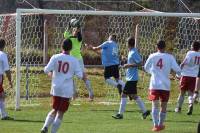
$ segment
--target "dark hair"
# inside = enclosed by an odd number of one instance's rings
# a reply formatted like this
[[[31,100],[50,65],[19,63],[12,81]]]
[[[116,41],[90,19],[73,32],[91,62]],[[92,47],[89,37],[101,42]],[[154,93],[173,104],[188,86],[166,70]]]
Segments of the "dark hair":
[[[164,49],[165,49],[166,45],[164,40],[159,40],[157,44],[156,44],[158,49],[161,49],[159,50]]]
[[[116,41],[117,39],[117,38],[116,34],[111,34],[110,36],[112,40]]]
[[[72,48],[72,41],[69,39],[65,39],[63,42],[62,47],[64,51],[70,51]]]
[[[135,47],[135,38],[134,37],[130,37],[126,40],[128,41],[128,47]]]
[[[5,43],[6,43],[4,39],[0,38],[0,49],[1,49],[5,47]]]
[[[200,48],[200,42],[196,41],[195,40],[192,44],[193,49],[196,51],[198,51]]]

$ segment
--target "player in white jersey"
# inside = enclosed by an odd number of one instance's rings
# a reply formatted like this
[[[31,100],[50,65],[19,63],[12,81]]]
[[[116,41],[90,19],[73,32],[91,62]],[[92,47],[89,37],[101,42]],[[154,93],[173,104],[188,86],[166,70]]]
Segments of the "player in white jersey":
[[[53,55],[50,60],[46,67],[44,68],[44,72],[51,76],[52,76],[51,94],[52,96],[52,108],[53,108],[48,114],[42,129],[41,128],[41,133],[46,133],[48,132],[48,128],[52,123],[52,126],[51,133],[56,133],[61,123],[64,114],[68,109],[69,104],[74,92],[73,81],[73,76],[75,75],[80,78],[83,78],[83,74],[80,67],[78,60],[74,57],[70,56],[69,53],[72,48],[72,41],[69,39],[65,39],[62,45],[63,52],[62,53]]]
[[[182,63],[181,62],[181,66],[182,72],[181,72],[180,89],[180,93],[177,101],[177,105],[175,111],[176,112],[181,112],[181,108],[184,101],[184,96],[187,91],[188,93],[188,97],[189,105],[187,115],[191,115],[193,110],[193,95],[195,87],[196,82],[196,78],[198,74],[199,70],[200,60],[200,52],[198,52],[200,48],[200,43],[196,41],[194,42],[193,42],[191,46],[191,50],[187,52],[186,56]]]
[[[11,89],[12,87],[11,73],[9,69],[11,68],[9,66],[7,54],[3,52],[5,45],[6,44],[4,39],[0,39],[0,108],[1,120],[12,120],[14,119],[8,116],[6,111],[5,110],[5,96],[3,86],[3,75],[5,72],[8,79]]]
[[[171,54],[165,53],[165,46],[166,48],[165,41],[160,40],[157,44],[157,52],[150,55],[146,62],[144,67],[145,71],[151,74],[150,84],[149,89],[149,100],[153,101],[152,102],[152,118],[154,126],[152,129],[152,131],[159,131],[164,129],[165,128],[164,123],[163,125],[166,115],[167,103],[168,103],[170,92],[170,82],[169,75],[171,71],[171,69],[180,75],[181,70],[177,63],[175,59]],[[159,99],[160,101],[162,103],[159,103]],[[160,109],[159,111],[159,107],[160,105]]]

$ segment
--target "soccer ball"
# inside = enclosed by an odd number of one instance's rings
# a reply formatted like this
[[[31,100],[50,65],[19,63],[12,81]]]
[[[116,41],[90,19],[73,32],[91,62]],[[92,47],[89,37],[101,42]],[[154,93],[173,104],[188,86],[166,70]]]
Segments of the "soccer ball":
[[[71,19],[70,21],[70,25],[71,27],[76,28],[76,27],[79,28],[80,26],[80,21],[77,19]]]

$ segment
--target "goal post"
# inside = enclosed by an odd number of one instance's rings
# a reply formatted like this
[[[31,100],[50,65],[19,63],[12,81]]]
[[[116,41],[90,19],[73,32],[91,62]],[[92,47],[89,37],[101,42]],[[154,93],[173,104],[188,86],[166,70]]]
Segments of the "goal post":
[[[20,109],[21,80],[23,75],[21,73],[23,64],[22,60],[30,62],[33,61],[32,65],[35,67],[46,65],[40,59],[40,53],[39,49],[43,48],[40,44],[42,33],[41,27],[42,27],[41,19],[39,15],[50,15],[46,17],[53,23],[49,24],[49,29],[48,34],[51,35],[48,42],[56,45],[48,46],[53,48],[46,54],[50,55],[54,54],[59,51],[59,44],[63,38],[63,32],[66,28],[68,21],[73,18],[76,17],[81,19],[85,33],[84,37],[84,41],[94,43],[95,45],[99,45],[99,43],[106,39],[108,34],[113,33],[117,34],[120,47],[120,56],[127,56],[127,48],[125,42],[128,37],[137,33],[137,47],[140,51],[145,61],[149,54],[153,52],[155,49],[154,45],[150,43],[155,43],[155,40],[168,38],[167,42],[168,41],[174,41],[171,43],[182,43],[181,40],[188,39],[187,45],[184,46],[184,49],[188,50],[189,46],[188,42],[190,43],[192,40],[185,36],[192,31],[196,31],[196,35],[193,35],[196,40],[200,39],[200,32],[199,23],[190,23],[194,21],[189,19],[192,18],[200,18],[200,13],[174,13],[152,12],[135,12],[113,11],[97,11],[75,10],[62,10],[40,9],[17,9],[16,14],[16,62],[16,102],[15,106],[16,110]],[[31,53],[26,53],[27,56],[32,56],[32,54],[36,54],[35,57],[28,59],[24,57],[22,45],[28,45],[28,43],[35,46],[26,46],[31,50],[36,49],[35,53]],[[170,30],[170,23],[177,23],[173,33],[174,37],[170,35],[173,29],[173,26]],[[177,20],[168,20],[168,18],[189,18],[184,20],[179,19]],[[184,27],[184,24],[188,24],[191,31],[184,31],[188,26]],[[174,54],[178,57],[177,53],[182,49],[177,47],[178,50]],[[88,37],[93,34],[93,39]],[[148,39],[152,37],[152,41]],[[38,83],[38,79],[34,80]],[[30,70],[32,71],[36,73],[35,70]],[[185,21],[182,24],[181,21]],[[98,66],[100,64],[94,64]],[[196,28],[194,30],[193,26]],[[41,40],[45,40],[44,38]]]

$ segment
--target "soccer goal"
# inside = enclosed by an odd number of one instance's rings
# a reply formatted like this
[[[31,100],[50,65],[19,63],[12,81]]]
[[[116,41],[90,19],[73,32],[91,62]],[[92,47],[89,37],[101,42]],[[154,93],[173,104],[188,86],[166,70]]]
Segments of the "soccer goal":
[[[15,94],[15,107],[16,109],[20,108],[20,103],[34,103],[34,99],[42,97],[49,96],[49,89],[47,91],[43,88],[50,88],[50,79],[45,76],[43,72],[43,68],[46,64],[53,53],[54,54],[60,52],[60,45],[64,39],[63,34],[66,29],[67,29],[69,21],[74,18],[79,19],[81,22],[84,43],[91,44],[97,46],[107,39],[109,34],[116,34],[119,45],[121,62],[125,62],[128,50],[127,48],[126,41],[129,36],[135,36],[137,47],[141,54],[144,62],[148,57],[148,55],[155,51],[155,44],[158,39],[164,39],[167,44],[167,51],[171,53],[176,57],[178,62],[182,60],[190,46],[190,45],[193,40],[200,40],[200,20],[199,22],[200,14],[198,13],[166,13],[154,11],[146,12],[142,11],[138,12],[108,11],[63,10],[38,9],[17,9],[17,14],[10,14],[0,15],[0,35],[5,38],[8,44],[6,47],[6,52],[8,53],[13,75],[17,78],[13,78],[16,85],[15,91],[13,90],[8,91],[8,97],[13,100]],[[96,67],[102,64],[99,55],[83,47],[83,57],[86,66],[91,66]],[[111,96],[118,97],[117,90],[108,92],[106,88],[95,88],[96,84],[100,83],[97,81],[92,81],[92,83],[96,97],[104,97],[109,93],[114,94]],[[138,89],[144,89],[144,92],[147,93],[148,81],[148,76],[141,70]],[[124,70],[121,71],[123,78],[124,76]],[[101,92],[96,91],[100,89],[105,90]],[[97,73],[92,70],[93,76]]]

